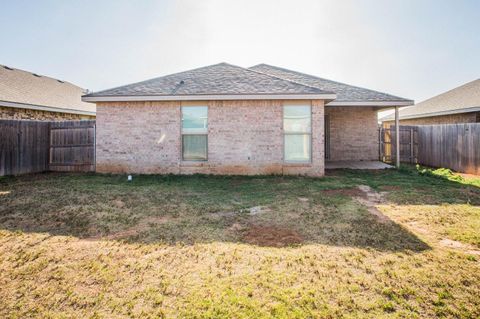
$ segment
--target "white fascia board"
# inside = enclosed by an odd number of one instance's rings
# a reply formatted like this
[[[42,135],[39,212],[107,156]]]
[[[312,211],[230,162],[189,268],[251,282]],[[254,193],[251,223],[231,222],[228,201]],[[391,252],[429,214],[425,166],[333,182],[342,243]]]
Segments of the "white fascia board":
[[[363,102],[347,102],[337,101],[333,101],[331,102],[326,104],[326,106],[375,106],[382,107],[409,106],[414,104],[414,101],[375,101],[367,102],[369,101]]]
[[[87,111],[70,109],[66,108],[60,108],[48,106],[35,105],[31,104],[27,104],[14,102],[4,101],[0,101],[0,106],[6,107],[26,109],[37,110],[42,111],[73,114],[86,115],[95,116],[96,112]]]
[[[312,100],[316,99],[327,100],[334,100],[337,96],[334,94],[289,94],[267,95],[263,95],[257,94],[259,95],[184,95],[166,96],[168,95],[160,96],[83,96],[81,101],[88,102],[112,102],[135,101],[197,101],[220,100]]]

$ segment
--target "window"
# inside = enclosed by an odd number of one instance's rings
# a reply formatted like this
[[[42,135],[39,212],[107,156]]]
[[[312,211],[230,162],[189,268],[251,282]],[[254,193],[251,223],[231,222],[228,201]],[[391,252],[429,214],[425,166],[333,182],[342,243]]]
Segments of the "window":
[[[311,161],[311,109],[310,105],[301,104],[284,105],[283,119],[284,141],[284,158],[286,162],[294,162],[307,163]]]
[[[182,106],[182,156],[183,160],[203,161],[207,160],[208,130],[208,106]]]

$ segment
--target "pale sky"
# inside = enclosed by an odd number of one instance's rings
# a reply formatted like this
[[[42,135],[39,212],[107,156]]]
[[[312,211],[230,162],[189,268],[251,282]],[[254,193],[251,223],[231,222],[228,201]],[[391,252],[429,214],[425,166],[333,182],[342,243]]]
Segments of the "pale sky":
[[[351,84],[365,87],[421,101],[427,98],[480,77],[480,0],[397,0],[363,0],[309,1],[249,0],[121,1],[117,0],[77,1],[42,1],[0,0],[0,64],[22,69],[62,79],[95,91],[220,62],[227,62],[245,67],[263,62]]]

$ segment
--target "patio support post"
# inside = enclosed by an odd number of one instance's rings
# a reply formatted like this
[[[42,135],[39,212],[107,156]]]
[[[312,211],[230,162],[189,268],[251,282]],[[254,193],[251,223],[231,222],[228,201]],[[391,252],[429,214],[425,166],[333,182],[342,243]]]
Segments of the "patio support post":
[[[399,108],[397,105],[395,108],[395,137],[396,159],[395,164],[396,162],[396,167],[399,168],[400,166],[400,132],[399,125],[400,127],[399,118]]]

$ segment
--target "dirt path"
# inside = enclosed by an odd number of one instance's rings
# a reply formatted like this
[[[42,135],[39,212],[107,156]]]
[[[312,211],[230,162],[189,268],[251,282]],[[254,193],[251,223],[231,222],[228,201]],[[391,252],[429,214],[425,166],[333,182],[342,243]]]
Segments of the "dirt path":
[[[358,196],[354,197],[357,201],[366,206],[369,212],[377,217],[380,222],[392,222],[391,219],[379,211],[376,207],[379,204],[385,203],[385,195],[389,192],[378,192],[366,185],[359,185],[357,188],[361,191],[363,196]],[[467,254],[480,255],[480,250],[473,246],[457,241],[446,238],[440,239],[431,234],[429,230],[423,227],[418,226],[416,222],[412,222],[408,225],[417,232],[427,236],[431,240],[437,242],[439,246],[467,253]]]
[[[366,185],[359,185],[357,188],[362,192],[360,197],[359,195],[353,198],[362,204],[367,207],[367,208],[370,213],[378,218],[379,222],[384,223],[391,222],[390,218],[385,215],[378,210],[376,206],[384,202],[384,196],[387,192],[378,192],[374,190],[370,187]]]

